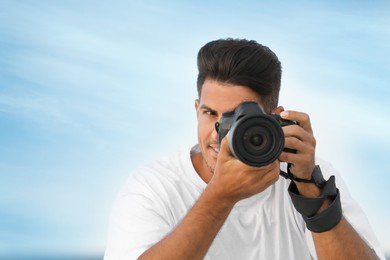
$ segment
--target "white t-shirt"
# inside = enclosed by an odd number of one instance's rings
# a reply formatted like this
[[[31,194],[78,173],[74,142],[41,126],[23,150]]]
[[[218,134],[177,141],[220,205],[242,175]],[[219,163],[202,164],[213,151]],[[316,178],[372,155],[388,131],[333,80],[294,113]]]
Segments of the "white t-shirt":
[[[190,156],[190,151],[185,151],[138,169],[132,173],[119,195],[115,203],[111,214],[105,260],[136,259],[146,250],[164,237],[179,223],[199,197],[207,185],[199,176],[193,167]],[[234,207],[210,248],[205,259],[246,259],[317,259],[311,234],[306,228],[302,217],[294,208],[287,191],[290,181],[280,177],[278,181],[263,192],[238,202]],[[337,186],[340,191],[344,216],[381,259],[385,259],[378,242],[363,212],[351,197],[344,183],[336,171],[328,164],[318,158],[316,163],[320,165],[324,178],[328,179],[331,175],[335,175]],[[284,162],[281,169],[286,171]]]

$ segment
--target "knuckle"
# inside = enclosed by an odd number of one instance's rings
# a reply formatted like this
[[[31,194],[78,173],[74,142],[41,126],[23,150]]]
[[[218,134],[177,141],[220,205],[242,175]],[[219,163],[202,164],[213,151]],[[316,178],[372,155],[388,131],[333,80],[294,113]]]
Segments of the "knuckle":
[[[307,113],[303,113],[303,117],[305,121],[310,122],[310,117]]]
[[[311,155],[310,154],[306,154],[304,157],[304,162],[305,164],[310,163],[311,159]]]
[[[317,142],[315,138],[314,139],[314,135],[312,139],[312,143],[315,147],[317,143]]]

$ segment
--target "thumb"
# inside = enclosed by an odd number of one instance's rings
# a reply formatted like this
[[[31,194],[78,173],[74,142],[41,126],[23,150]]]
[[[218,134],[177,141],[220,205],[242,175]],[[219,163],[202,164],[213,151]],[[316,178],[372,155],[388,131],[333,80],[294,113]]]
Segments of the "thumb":
[[[279,114],[284,111],[284,107],[282,106],[278,106],[278,107],[272,110],[272,114]]]

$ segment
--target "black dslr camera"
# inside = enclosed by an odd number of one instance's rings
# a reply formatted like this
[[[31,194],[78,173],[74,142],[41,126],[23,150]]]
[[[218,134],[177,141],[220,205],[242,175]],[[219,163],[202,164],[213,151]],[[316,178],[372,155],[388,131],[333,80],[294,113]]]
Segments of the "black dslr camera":
[[[282,119],[279,115],[274,114],[270,115],[266,114],[260,105],[255,102],[243,102],[233,111],[223,113],[221,120],[215,124],[218,135],[219,147],[222,140],[230,130],[228,138],[230,150],[234,156],[243,162],[248,165],[259,167],[267,165],[271,163],[277,159],[284,149],[284,134],[281,127],[296,124],[296,122]],[[285,151],[290,152],[295,152],[294,150],[286,148]]]

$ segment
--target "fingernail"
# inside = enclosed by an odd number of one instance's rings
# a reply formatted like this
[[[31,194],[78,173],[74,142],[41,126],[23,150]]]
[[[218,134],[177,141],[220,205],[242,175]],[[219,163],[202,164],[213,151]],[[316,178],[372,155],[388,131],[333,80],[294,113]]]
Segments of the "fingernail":
[[[288,112],[286,111],[282,111],[284,112],[281,112],[280,116],[283,118],[287,118],[288,116]]]

